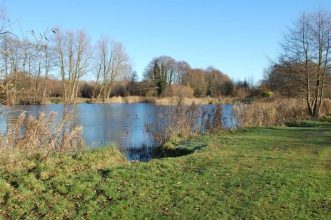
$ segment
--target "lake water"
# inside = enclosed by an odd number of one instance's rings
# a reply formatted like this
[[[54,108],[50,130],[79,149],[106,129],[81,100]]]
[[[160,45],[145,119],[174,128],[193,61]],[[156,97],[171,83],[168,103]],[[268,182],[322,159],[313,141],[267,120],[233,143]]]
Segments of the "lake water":
[[[8,123],[14,122],[19,114],[23,111],[25,111],[29,114],[36,116],[41,112],[49,113],[52,112],[56,112],[59,119],[65,111],[75,110],[76,114],[76,123],[83,126],[83,136],[88,146],[92,148],[103,146],[111,144],[116,144],[123,152],[126,149],[131,149],[131,151],[127,153],[129,159],[141,159],[142,155],[140,149],[144,146],[149,143],[149,136],[146,132],[146,123],[156,123],[158,116],[166,111],[169,106],[160,106],[144,103],[136,103],[134,104],[86,104],[68,105],[60,104],[38,105],[33,105],[9,107],[3,107],[0,120],[0,129],[2,133],[5,132]],[[223,116],[225,123],[231,123],[232,107],[231,105],[224,105]],[[203,108],[211,108],[213,105],[208,105]]]

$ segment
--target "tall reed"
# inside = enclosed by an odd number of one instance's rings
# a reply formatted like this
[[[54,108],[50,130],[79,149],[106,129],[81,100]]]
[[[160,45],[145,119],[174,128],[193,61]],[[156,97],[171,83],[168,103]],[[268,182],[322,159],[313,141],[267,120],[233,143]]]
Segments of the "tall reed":
[[[224,117],[224,105],[217,104],[209,108],[204,108],[200,105],[187,105],[181,100],[158,118],[157,123],[146,125],[147,131],[151,137],[154,144],[158,146],[161,146],[174,137],[178,136],[183,137],[187,137],[208,132],[214,132],[220,130],[226,130],[242,128],[261,127],[268,127],[282,125],[289,122],[293,122],[303,120],[310,119],[304,100],[296,99],[278,99],[274,100],[261,100],[253,102],[250,104],[239,104],[233,105],[232,114],[230,119]],[[326,100],[323,104],[321,110],[321,115],[330,115],[331,111],[331,100]]]
[[[6,132],[0,135],[0,150],[11,150],[18,149],[30,152],[36,151],[40,149],[50,151],[70,151],[79,149],[83,147],[82,128],[81,126],[75,126],[74,121],[74,113],[65,113],[60,120],[56,118],[56,113],[53,112],[47,115],[44,113],[40,113],[37,117],[29,116],[23,111],[19,116],[15,123],[9,124]]]
[[[305,102],[303,100],[295,99],[280,99],[267,102],[265,101],[257,101],[250,104],[244,104],[234,105],[233,110],[233,116],[235,120],[235,126],[239,128],[260,127],[266,127],[270,126],[281,125],[287,122],[291,122],[301,120],[309,119],[309,117],[306,106]]]
[[[322,116],[331,116],[331,99],[324,99],[324,100],[321,106],[321,112]]]
[[[166,142],[171,138],[175,136],[187,137],[188,136],[194,135],[199,133],[201,129],[201,123],[199,119],[201,115],[201,108],[197,105],[194,104],[190,105],[184,105],[181,98],[176,105],[170,107],[163,113],[158,115],[156,123],[152,123],[146,124],[146,130],[152,139],[152,143],[159,146],[164,144]]]
[[[154,145],[160,146],[164,144],[169,140],[177,137],[182,138],[186,138],[191,136],[198,135],[208,132],[212,132],[223,129],[230,129],[223,121],[223,105],[218,104],[214,106],[198,105],[194,104],[188,105],[183,102],[183,99],[179,99],[176,105],[169,107],[164,113],[160,114],[157,118],[156,123],[150,123],[146,125],[146,131],[150,136]]]

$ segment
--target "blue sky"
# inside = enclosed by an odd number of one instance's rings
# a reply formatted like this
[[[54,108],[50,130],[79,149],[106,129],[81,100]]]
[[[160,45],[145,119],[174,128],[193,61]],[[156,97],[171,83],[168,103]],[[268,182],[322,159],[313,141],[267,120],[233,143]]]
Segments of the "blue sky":
[[[323,8],[331,11],[331,1],[327,0],[195,0],[85,0],[55,0],[51,1],[39,0],[6,0],[4,4],[13,23],[14,32],[20,34],[33,30],[41,32],[48,28],[57,26],[67,29],[82,29],[88,32],[94,43],[101,36],[107,36],[123,43],[132,61],[135,70],[141,75],[150,60],[154,57],[162,55],[171,56],[178,60],[184,60],[190,63],[192,67],[198,67],[205,68],[211,65],[223,71],[235,80],[247,78],[256,82],[262,78],[264,69],[269,65],[269,58],[277,57],[281,40],[287,29],[303,11]]]

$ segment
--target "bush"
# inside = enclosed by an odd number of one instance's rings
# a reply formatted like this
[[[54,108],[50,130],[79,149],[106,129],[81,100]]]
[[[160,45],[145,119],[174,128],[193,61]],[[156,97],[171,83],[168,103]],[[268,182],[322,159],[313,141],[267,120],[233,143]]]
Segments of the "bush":
[[[273,96],[273,92],[269,90],[266,90],[262,92],[261,96],[267,98],[269,98]]]

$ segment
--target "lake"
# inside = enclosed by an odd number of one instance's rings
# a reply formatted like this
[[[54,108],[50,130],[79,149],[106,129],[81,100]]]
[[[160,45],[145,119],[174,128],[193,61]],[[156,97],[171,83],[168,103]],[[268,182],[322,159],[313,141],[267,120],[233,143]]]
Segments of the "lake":
[[[36,116],[41,112],[49,113],[56,112],[58,118],[61,118],[63,113],[67,111],[75,110],[76,114],[75,122],[83,127],[83,136],[87,144],[90,148],[94,148],[104,146],[111,144],[116,144],[122,151],[127,153],[129,159],[146,160],[150,159],[148,153],[143,150],[150,143],[150,139],[149,135],[146,131],[146,123],[156,123],[159,115],[165,112],[171,106],[161,106],[145,103],[135,103],[133,104],[84,104],[68,105],[60,104],[38,105],[32,105],[8,107],[3,107],[0,120],[0,129],[3,134],[6,130],[7,124],[14,122],[22,111],[25,111],[29,114]],[[223,123],[230,124],[232,115],[232,105],[224,105],[223,114]],[[212,108],[214,105],[206,105],[201,108]]]

